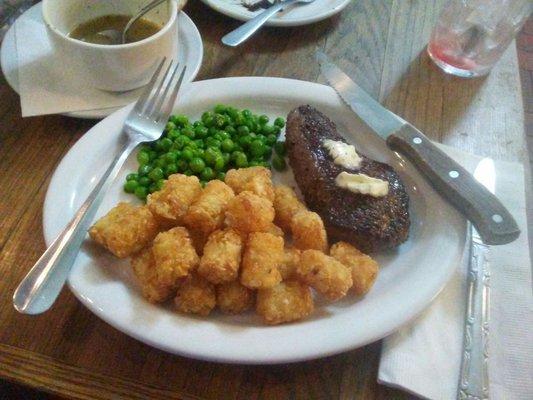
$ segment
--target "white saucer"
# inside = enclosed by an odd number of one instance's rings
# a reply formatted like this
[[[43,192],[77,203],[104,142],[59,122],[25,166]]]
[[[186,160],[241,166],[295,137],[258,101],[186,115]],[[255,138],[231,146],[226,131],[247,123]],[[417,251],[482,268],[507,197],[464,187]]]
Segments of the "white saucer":
[[[292,6],[270,18],[265,24],[269,26],[283,26],[287,27],[294,26],[298,26],[313,23],[328,18],[342,11],[350,2],[350,0],[316,0],[312,3]],[[202,0],[206,5],[223,14],[236,19],[244,21],[250,20],[264,10],[262,9],[252,12],[241,5],[241,0]]]
[[[193,21],[181,10],[178,17],[178,34],[179,40],[178,61],[186,65],[188,69],[185,78],[186,81],[193,81],[200,69],[203,58],[203,43],[199,32]],[[15,24],[13,24],[6,34],[2,43],[0,51],[0,63],[2,71],[9,85],[19,94],[18,68],[16,44],[15,43]],[[114,107],[110,108],[64,113],[64,115],[77,118],[94,119],[101,119],[109,115],[122,107]],[[41,2],[26,11],[24,15],[28,14],[35,20],[41,21]],[[129,102],[135,102],[141,93],[142,88],[128,92],[128,98]]]

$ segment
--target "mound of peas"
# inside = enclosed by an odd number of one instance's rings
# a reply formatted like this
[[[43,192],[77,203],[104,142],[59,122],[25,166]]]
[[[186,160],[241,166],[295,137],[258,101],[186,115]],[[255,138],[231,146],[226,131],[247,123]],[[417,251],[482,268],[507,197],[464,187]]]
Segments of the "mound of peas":
[[[200,120],[191,123],[185,115],[174,115],[170,117],[162,137],[156,141],[142,146],[137,154],[139,164],[138,171],[127,175],[124,187],[125,192],[133,194],[141,200],[145,200],[147,195],[161,189],[167,176],[177,173],[197,176],[203,185],[214,179],[224,180],[225,174],[229,169],[256,166],[273,167],[280,172],[286,168],[286,163],[284,158],[286,154],[285,143],[277,140],[286,121],[279,116],[271,124],[267,115],[257,115],[246,109],[242,110],[219,103],[212,111],[203,112]]]

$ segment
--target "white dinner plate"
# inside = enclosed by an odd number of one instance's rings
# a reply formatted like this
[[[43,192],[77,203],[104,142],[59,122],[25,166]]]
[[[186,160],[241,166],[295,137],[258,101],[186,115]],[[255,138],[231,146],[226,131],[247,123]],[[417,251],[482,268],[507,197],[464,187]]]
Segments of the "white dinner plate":
[[[175,111],[196,119],[206,110],[219,103],[245,108],[272,117],[283,116],[300,104],[310,104],[326,114],[337,124],[339,131],[363,153],[391,165],[399,172],[409,192],[412,224],[409,239],[396,250],[377,254],[381,268],[376,284],[364,298],[356,299],[350,295],[335,304],[318,303],[314,314],[307,320],[278,326],[265,326],[253,312],[237,316],[226,316],[214,311],[207,319],[176,313],[171,306],[154,305],[144,300],[127,261],[119,261],[87,238],[71,272],[68,283],[75,296],[95,314],[119,330],[150,345],[172,353],[200,359],[249,364],[292,362],[330,355],[358,347],[383,338],[411,320],[427,306],[443,287],[460,261],[465,241],[465,222],[424,180],[407,162],[386,148],[344,104],[330,87],[314,83],[278,78],[245,77],[210,80],[190,83],[184,86]],[[117,150],[122,125],[131,105],[111,115],[93,127],[74,145],[58,166],[52,178],[45,200],[43,220],[45,238],[48,245],[64,227],[91,190]],[[124,193],[122,187],[126,174],[136,169],[135,155],[131,155],[100,207],[99,218],[120,201],[137,202],[132,196]],[[288,172],[274,175],[277,182],[294,183],[292,173]]]
[[[187,66],[187,72],[185,78],[188,82],[194,80],[199,71],[202,64],[203,56],[203,43],[199,32],[193,21],[181,10],[178,17],[178,41],[179,45],[177,59],[181,63]],[[14,23],[6,33],[1,45],[0,54],[0,63],[2,71],[9,85],[19,94],[17,51],[15,39],[15,25]],[[101,119],[111,114],[122,107],[113,107],[104,109],[84,111],[70,112],[64,114],[70,117],[92,119]],[[38,3],[26,11],[23,15],[27,15],[34,21],[42,24],[42,4]],[[142,88],[127,92],[128,96],[127,103],[136,101],[142,92]],[[39,46],[39,43],[35,43],[34,46]],[[42,40],[48,40],[46,37]]]
[[[267,21],[265,25],[274,26],[298,26],[313,23],[330,17],[342,11],[350,2],[350,0],[316,0],[310,4],[297,4],[286,9],[278,13]],[[228,16],[243,21],[247,21],[257,15],[265,9],[260,9],[252,12],[243,6],[241,0],[201,0],[208,6],[221,13]]]

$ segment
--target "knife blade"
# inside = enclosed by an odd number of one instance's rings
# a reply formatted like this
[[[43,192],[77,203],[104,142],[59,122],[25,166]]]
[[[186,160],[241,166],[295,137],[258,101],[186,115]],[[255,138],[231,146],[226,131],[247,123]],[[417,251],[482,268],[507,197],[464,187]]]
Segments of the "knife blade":
[[[463,348],[457,398],[462,399],[480,399],[484,400],[489,398],[488,362],[489,352],[489,324],[490,292],[490,268],[488,260],[489,246],[483,243],[481,237],[475,228],[469,223],[469,228],[471,240],[467,279],[467,305],[465,309],[465,315],[463,339]],[[475,170],[474,175],[475,179],[488,189],[491,193],[495,193],[495,169],[493,160],[486,158],[480,161]]]
[[[385,108],[368,94],[340,69],[321,51],[317,51],[315,55],[323,75],[331,86],[343,100],[368,126],[384,140],[389,148],[402,154],[422,173],[430,184],[475,226],[484,243],[493,245],[504,244],[514,241],[520,234],[518,226],[511,215],[496,197],[467,171],[433,144],[425,135],[409,123]]]

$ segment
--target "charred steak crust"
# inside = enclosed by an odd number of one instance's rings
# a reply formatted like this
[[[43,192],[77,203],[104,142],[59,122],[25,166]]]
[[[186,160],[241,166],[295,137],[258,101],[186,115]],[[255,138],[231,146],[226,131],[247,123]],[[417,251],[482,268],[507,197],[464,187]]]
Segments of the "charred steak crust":
[[[391,166],[371,159],[358,152],[363,159],[360,170],[347,172],[363,173],[369,176],[389,181],[389,192],[387,196],[378,198],[367,195],[357,194],[335,185],[335,177],[345,169],[335,164],[321,143],[326,139],[346,141],[337,131],[335,124],[319,111],[308,105],[303,105],[290,112],[287,118],[286,143],[290,164],[294,172],[295,178],[309,208],[321,215],[330,239],[350,242],[363,251],[369,252],[396,247],[407,239],[410,223],[408,210],[409,200],[406,190],[398,175]]]

